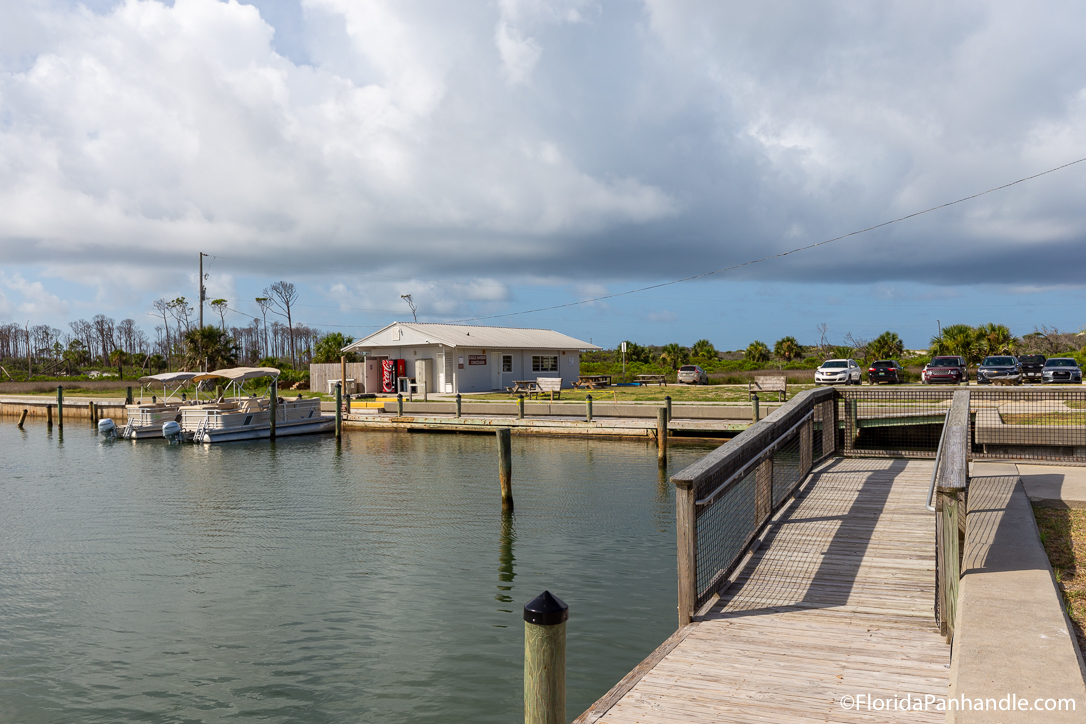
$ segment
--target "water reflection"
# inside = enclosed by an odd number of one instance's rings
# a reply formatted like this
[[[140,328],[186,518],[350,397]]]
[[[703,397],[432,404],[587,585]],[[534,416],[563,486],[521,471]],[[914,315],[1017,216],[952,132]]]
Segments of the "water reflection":
[[[512,512],[508,510],[502,510],[499,543],[498,589],[499,593],[494,596],[499,603],[509,605],[513,603],[513,597],[509,594],[513,589],[513,583],[515,576],[514,566],[515,558],[513,550],[513,544],[515,540],[515,520]],[[499,608],[499,612],[512,613],[512,609]]]

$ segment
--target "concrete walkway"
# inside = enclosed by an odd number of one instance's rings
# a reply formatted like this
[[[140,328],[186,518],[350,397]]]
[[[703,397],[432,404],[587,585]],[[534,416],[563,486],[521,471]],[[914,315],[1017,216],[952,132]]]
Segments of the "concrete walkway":
[[[1045,507],[1069,509],[1086,509],[1086,467],[1064,467],[1048,465],[1032,465],[1019,463],[1015,466],[1017,473],[1021,478],[1025,492],[1032,503]]]
[[[948,723],[1086,722],[1086,689],[1081,654],[1063,609],[1060,594],[1040,539],[1033,512],[1014,463],[974,463],[969,489],[969,509],[952,658],[950,698],[968,701],[968,709],[947,711]],[[1050,710],[1062,700],[1074,700],[1074,710]]]

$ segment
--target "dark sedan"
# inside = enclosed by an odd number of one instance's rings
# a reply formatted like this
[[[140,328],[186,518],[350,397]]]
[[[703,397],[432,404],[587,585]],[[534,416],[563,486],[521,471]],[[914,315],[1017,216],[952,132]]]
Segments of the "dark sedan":
[[[899,362],[892,360],[880,360],[872,363],[869,368],[868,373],[868,380],[869,384],[876,384],[881,382],[885,382],[897,384],[904,382],[904,370]]]
[[[977,384],[1003,383],[1010,384],[1019,384],[1022,379],[1021,368],[1017,358],[1010,356],[989,356],[984,359],[977,371]]]
[[[1042,371],[1042,384],[1060,383],[1071,384],[1082,384],[1082,371],[1075,359],[1071,358],[1051,358],[1046,361]]]

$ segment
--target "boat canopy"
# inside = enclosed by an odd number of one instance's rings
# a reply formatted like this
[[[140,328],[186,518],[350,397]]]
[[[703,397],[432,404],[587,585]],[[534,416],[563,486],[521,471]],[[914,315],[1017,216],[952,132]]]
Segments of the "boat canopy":
[[[200,373],[192,372],[168,372],[139,378],[139,382],[143,385],[155,383],[167,384],[173,382],[184,382],[192,380]]]
[[[251,379],[263,377],[277,377],[281,374],[279,369],[267,367],[239,367],[219,370],[212,372],[195,375],[193,379],[197,382],[218,377],[227,379],[233,382],[238,383]]]

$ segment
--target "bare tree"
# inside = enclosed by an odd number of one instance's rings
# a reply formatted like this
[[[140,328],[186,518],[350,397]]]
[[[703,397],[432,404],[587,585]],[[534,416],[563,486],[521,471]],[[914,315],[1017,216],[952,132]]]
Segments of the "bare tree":
[[[285,281],[278,281],[263,291],[264,297],[269,298],[274,306],[279,309],[273,311],[287,319],[289,336],[291,363],[293,367],[296,363],[294,332],[292,322],[291,309],[298,297],[298,292],[293,284]]]
[[[164,323],[165,333],[165,348],[167,364],[167,369],[172,372],[172,362],[170,338],[168,320],[168,316],[171,304],[163,298],[161,298],[153,302],[153,308],[162,315]]]
[[[270,297],[265,296],[263,297],[257,297],[256,301],[262,313],[263,321],[263,356],[270,356],[270,351],[268,337],[266,315],[271,308],[272,304]]]
[[[820,336],[819,344],[818,345],[820,354],[824,355],[826,349],[827,343],[826,339],[828,331],[828,325],[825,323],[821,323],[816,326],[816,332],[818,332]]]
[[[211,301],[210,305],[216,312],[220,314],[221,322],[221,329],[225,332],[225,314],[227,310],[228,300],[220,298]]]

